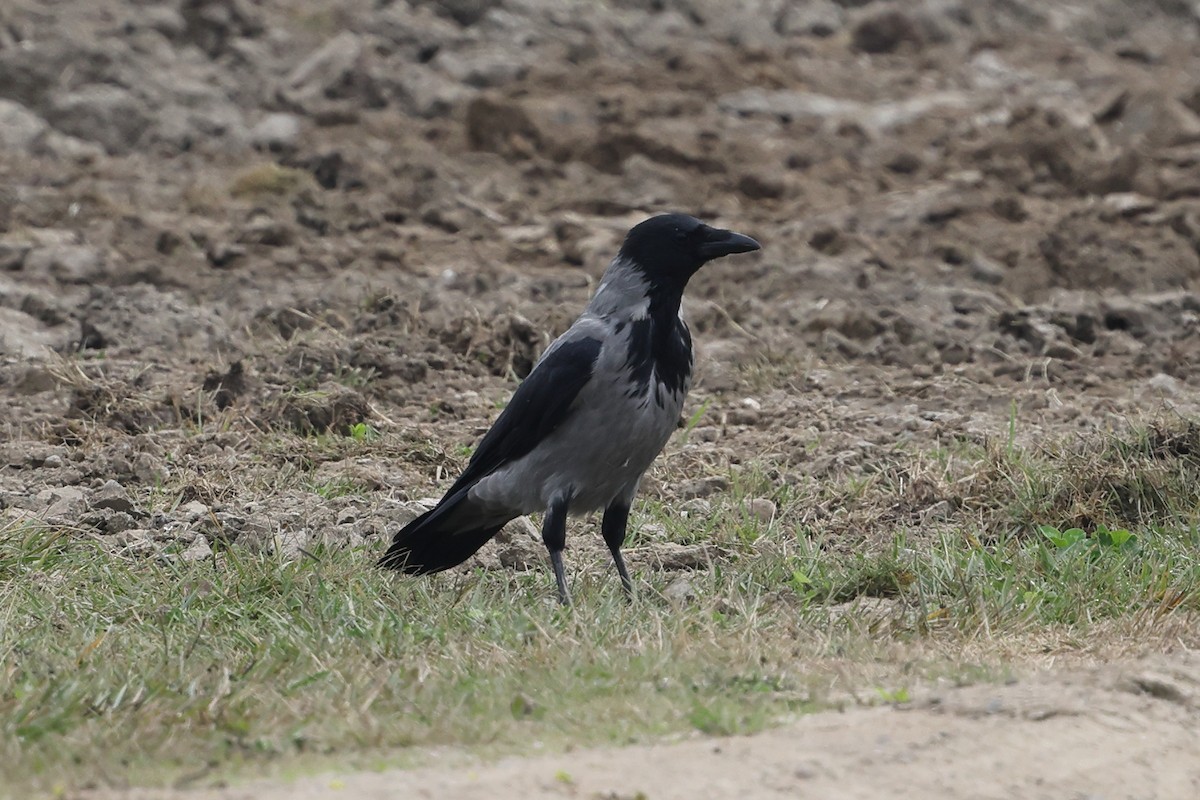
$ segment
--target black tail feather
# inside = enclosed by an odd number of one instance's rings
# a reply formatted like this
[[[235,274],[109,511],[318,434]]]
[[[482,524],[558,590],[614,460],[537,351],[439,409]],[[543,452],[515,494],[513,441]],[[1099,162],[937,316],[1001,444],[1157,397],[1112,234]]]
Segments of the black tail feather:
[[[502,529],[514,517],[483,516],[471,509],[466,491],[445,498],[434,508],[415,519],[396,534],[388,550],[378,562],[379,567],[420,575],[443,571],[464,562]]]

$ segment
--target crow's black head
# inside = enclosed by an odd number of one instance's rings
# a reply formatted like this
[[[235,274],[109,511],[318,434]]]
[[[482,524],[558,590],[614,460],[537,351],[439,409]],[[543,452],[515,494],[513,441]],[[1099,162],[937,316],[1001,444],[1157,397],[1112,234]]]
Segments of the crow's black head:
[[[655,283],[682,288],[694,273],[709,261],[726,255],[757,250],[761,247],[754,239],[731,231],[710,227],[694,217],[682,214],[666,214],[647,219],[630,230],[621,248],[620,255],[632,262]]]

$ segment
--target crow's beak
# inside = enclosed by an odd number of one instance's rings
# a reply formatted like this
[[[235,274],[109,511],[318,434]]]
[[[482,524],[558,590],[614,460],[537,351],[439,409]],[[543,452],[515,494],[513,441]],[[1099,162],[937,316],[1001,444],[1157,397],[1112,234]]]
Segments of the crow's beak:
[[[699,247],[700,254],[706,261],[732,254],[748,252],[761,249],[760,244],[755,240],[747,236],[727,230],[719,229],[711,229],[705,241]]]

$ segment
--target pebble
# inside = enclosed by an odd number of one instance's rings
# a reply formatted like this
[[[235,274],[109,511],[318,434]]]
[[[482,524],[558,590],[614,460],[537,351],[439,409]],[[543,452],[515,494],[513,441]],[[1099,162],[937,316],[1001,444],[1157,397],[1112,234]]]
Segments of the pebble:
[[[104,509],[127,513],[133,510],[134,505],[125,488],[114,480],[108,480],[93,492],[90,498],[90,503],[93,508]]]
[[[185,562],[194,562],[212,559],[213,553],[207,539],[202,536],[197,536],[188,547],[180,553],[179,558]]]
[[[775,519],[777,512],[777,504],[768,498],[756,498],[748,501],[746,508],[749,513],[765,525],[771,524]]]
[[[681,576],[671,581],[663,591],[663,597],[673,604],[682,604],[694,600],[697,596],[696,591],[691,581],[687,577]]]
[[[189,522],[193,522],[209,516],[210,510],[208,506],[202,502],[194,500],[186,503],[179,507],[177,511],[177,516],[186,520]]]
[[[983,283],[994,285],[1002,283],[1005,276],[1005,270],[1003,266],[985,256],[977,254],[970,261],[970,274],[972,278]]]
[[[1157,373],[1148,380],[1147,384],[1149,388],[1160,394],[1170,396],[1177,396],[1180,392],[1180,388],[1179,381],[1172,376],[1164,373]]]
[[[709,496],[715,493],[727,490],[729,486],[728,480],[720,477],[710,477],[701,479],[696,479],[685,482],[678,487],[678,494],[685,498],[700,498]]]
[[[541,536],[538,529],[527,516],[520,516],[507,523],[497,534],[495,538],[497,542],[503,543],[531,541],[541,544]]]
[[[257,148],[277,153],[293,151],[297,145],[301,131],[300,118],[294,114],[284,113],[273,113],[268,115],[250,130],[250,141]]]

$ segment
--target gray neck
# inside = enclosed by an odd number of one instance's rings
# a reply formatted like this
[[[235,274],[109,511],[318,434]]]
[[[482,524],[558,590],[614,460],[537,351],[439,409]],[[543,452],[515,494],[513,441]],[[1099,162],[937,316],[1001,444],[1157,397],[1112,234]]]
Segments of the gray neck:
[[[602,277],[600,285],[587,306],[587,312],[601,317],[620,316],[636,319],[645,318],[649,312],[651,286],[644,276],[642,272],[621,256],[617,256],[611,263]]]

